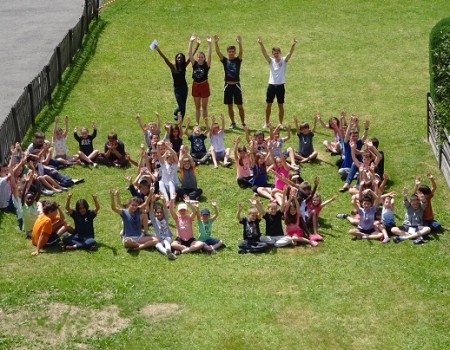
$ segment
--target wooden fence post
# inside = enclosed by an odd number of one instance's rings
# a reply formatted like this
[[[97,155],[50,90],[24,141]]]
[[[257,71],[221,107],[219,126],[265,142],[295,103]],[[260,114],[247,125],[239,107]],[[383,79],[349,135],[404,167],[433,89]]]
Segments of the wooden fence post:
[[[12,107],[11,112],[12,110],[13,122],[13,123],[16,135],[15,140],[20,140],[20,136],[19,128],[17,120],[17,111],[15,107]],[[32,122],[34,119],[33,117]]]
[[[46,64],[45,69],[47,80],[47,84],[48,92],[47,99],[50,104],[52,101],[52,93],[50,77],[50,66]]]
[[[62,61],[61,54],[61,48],[59,44],[56,48],[57,61],[58,73],[58,82],[61,83],[62,83],[62,77],[63,71],[62,73],[62,68],[61,59]]]
[[[69,54],[70,59],[69,61],[71,65],[73,62],[72,50],[73,48],[73,31],[71,28],[69,31]]]
[[[34,103],[33,88],[31,83],[27,85],[27,90],[29,95],[30,101],[30,117],[33,128],[35,125],[35,118],[34,107]]]

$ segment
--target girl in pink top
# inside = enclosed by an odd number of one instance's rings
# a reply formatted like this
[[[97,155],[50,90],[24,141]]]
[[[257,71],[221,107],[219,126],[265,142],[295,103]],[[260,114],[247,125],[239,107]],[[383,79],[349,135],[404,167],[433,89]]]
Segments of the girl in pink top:
[[[314,233],[309,236],[309,240],[319,241],[324,239],[318,232],[318,221],[320,213],[323,207],[328,204],[336,200],[337,196],[335,195],[331,198],[323,202],[319,194],[315,193],[311,200],[306,202],[306,218],[307,224],[312,223]]]
[[[194,218],[196,215],[197,209],[190,204],[192,203],[180,203],[177,208],[178,210],[176,213],[174,205],[174,200],[170,200],[170,213],[176,224],[176,228],[177,236],[175,241],[170,245],[175,252],[175,254],[183,253],[187,253],[200,250],[204,247],[204,243],[195,239],[193,234],[193,230],[192,226]],[[187,210],[189,205],[191,213]]]
[[[274,158],[271,165],[268,167],[268,171],[274,173],[274,187],[271,192],[272,197],[273,197],[281,207],[283,200],[283,195],[284,197],[283,191],[287,185],[285,181],[282,180],[282,178],[289,178],[289,167],[282,153],[275,158],[273,155],[272,149],[270,149],[270,154],[272,158]]]
[[[300,226],[300,220],[302,220],[300,213],[299,203],[298,203],[296,190],[291,189],[289,197],[284,210],[284,216],[286,227],[286,234],[291,237],[294,245],[298,243],[304,243],[308,244],[312,247],[319,245],[316,241],[305,238],[303,231]]]
[[[252,160],[245,146],[240,147],[239,145],[241,138],[239,135],[234,142],[234,156],[236,164],[237,170],[237,182],[240,188],[248,188],[253,186],[252,181],[253,175],[251,170],[253,166]]]

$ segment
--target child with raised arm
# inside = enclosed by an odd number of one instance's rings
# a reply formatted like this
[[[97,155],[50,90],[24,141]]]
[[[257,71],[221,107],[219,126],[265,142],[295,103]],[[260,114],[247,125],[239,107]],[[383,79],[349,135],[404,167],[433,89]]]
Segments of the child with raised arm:
[[[193,160],[188,151],[187,146],[182,146],[178,165],[179,171],[180,186],[176,190],[178,200],[183,200],[187,195],[190,201],[191,200],[199,201],[203,191],[198,185],[197,178],[198,180],[195,164]]]
[[[420,177],[416,177],[415,185],[413,193],[416,193],[419,197],[419,198],[423,197],[426,203],[426,206],[423,215],[423,225],[430,227],[432,232],[436,232],[440,231],[442,227],[440,223],[434,219],[434,215],[431,201],[434,195],[435,191],[437,187],[434,177],[431,173],[427,173],[426,176],[431,182],[431,188],[427,185],[421,183]]]
[[[224,141],[224,133],[225,125],[224,116],[222,113],[220,116],[221,124],[221,128],[217,122],[216,124],[216,119],[214,115],[211,117],[211,121],[212,125],[209,131],[210,143],[211,144],[210,149],[211,156],[215,169],[219,168],[218,167],[218,160],[222,166],[227,167],[231,166],[231,162],[229,162],[230,148],[225,148]]]
[[[297,191],[295,188],[291,188],[290,194],[285,206],[284,211],[284,219],[286,226],[286,234],[291,237],[293,244],[302,243],[308,244],[312,247],[316,247],[318,245],[318,241],[307,239],[303,230],[302,227],[306,225],[302,224],[303,218],[301,214],[299,202],[297,198]]]
[[[67,155],[68,150],[67,143],[67,137],[69,128],[68,123],[69,118],[66,114],[65,119],[65,130],[58,126],[59,118],[57,115],[55,118],[55,123],[52,137],[53,153],[53,158],[60,163],[66,166],[76,164],[81,164],[81,162],[78,155],[69,157]]]
[[[272,172],[274,175],[274,187],[272,188],[271,195],[281,207],[284,197],[284,190],[287,186],[286,182],[281,179],[289,177],[289,167],[285,160],[283,155],[281,152],[278,157],[274,157],[272,148],[269,153],[274,160],[271,165],[267,168],[267,172]]]
[[[177,236],[175,241],[171,245],[172,249],[179,253],[183,253],[184,254],[200,250],[205,246],[205,243],[198,240],[194,238],[193,231],[193,220],[196,215],[197,208],[194,207],[190,202],[184,203],[179,204],[176,212],[175,209],[174,200],[170,200],[170,213],[176,224],[176,231]],[[188,205],[191,211],[191,212],[188,211]]]
[[[182,120],[180,117],[180,121],[176,124],[171,124],[168,122],[165,123],[165,128],[166,132],[164,137],[164,141],[168,141],[172,144],[172,148],[177,154],[179,157],[181,146],[182,148],[183,142],[183,131]]]
[[[156,203],[156,199],[154,195],[154,188],[152,188],[151,193],[152,199],[150,203],[150,207],[149,214],[152,225],[154,229],[156,238],[158,239],[158,243],[155,245],[156,249],[164,255],[170,260],[175,260],[176,258],[175,254],[172,251],[171,245],[173,241],[173,235],[170,228],[169,223],[169,213],[167,207],[167,202],[163,205]]]
[[[314,133],[310,129],[309,124],[305,122],[301,124],[298,123],[297,115],[294,115],[294,119],[296,130],[297,135],[299,139],[299,145],[298,150],[295,154],[295,158],[299,160],[299,163],[310,162],[316,159],[318,155],[318,151],[314,151],[313,141]]]
[[[260,225],[261,217],[264,213],[261,206],[256,206],[257,199],[250,200],[253,205],[248,211],[247,217],[241,217],[242,204],[238,202],[238,208],[237,212],[236,217],[239,223],[243,225],[243,241],[238,242],[238,254],[255,253],[261,253],[266,252],[268,248],[268,244],[260,241],[261,235],[260,228],[259,223]]]
[[[236,164],[236,172],[237,170],[236,180],[240,188],[245,189],[253,186],[252,183],[253,175],[252,171],[253,165],[253,160],[251,156],[251,152],[249,152],[245,146],[239,146],[241,139],[239,135],[234,141],[234,157]]]
[[[65,208],[68,214],[73,218],[75,226],[73,234],[67,237],[63,237],[63,249],[71,250],[80,249],[86,249],[93,250],[96,248],[96,244],[94,230],[94,220],[100,208],[96,194],[91,195],[95,205],[94,211],[89,209],[89,205],[85,199],[80,199],[76,202],[75,209],[72,209],[70,203],[73,194],[69,192],[67,195],[66,204]]]
[[[249,130],[250,129],[246,126],[244,129],[246,137],[247,144],[252,145],[252,146],[251,150],[253,154],[260,153],[264,155],[264,156],[268,155],[268,138],[266,141],[265,137],[264,132],[260,130],[255,131],[252,137],[250,137]]]
[[[277,203],[271,202],[267,205],[267,208],[264,213],[263,218],[265,221],[265,235],[260,237],[260,241],[261,241],[270,245],[274,245],[276,248],[287,246],[292,244],[292,238],[289,236],[284,234],[283,225],[283,215],[282,211],[278,208]],[[280,207],[284,209],[284,198]],[[261,205],[260,201],[256,201],[257,206]],[[285,190],[283,194],[285,196]]]
[[[195,60],[192,48],[193,43],[196,39],[198,43],[199,41],[198,37],[194,34],[193,34],[190,39],[188,51],[190,61],[193,67],[192,80],[193,78],[192,91],[192,95],[194,99],[195,107],[195,113],[196,123],[199,124],[200,120],[200,109],[204,118],[207,117],[208,113],[207,109],[209,96],[210,96],[210,91],[208,79],[208,74],[211,63],[211,52],[212,40],[210,36],[205,37],[208,44],[207,57],[204,52],[199,52],[197,56],[197,60]]]
[[[203,164],[209,165],[209,159],[211,156],[210,152],[207,150],[205,142],[207,135],[206,135],[209,131],[208,117],[204,118],[206,129],[203,133],[201,128],[198,124],[194,125],[193,129],[192,134],[189,134],[189,127],[190,121],[189,117],[186,124],[185,133],[191,143],[190,154],[196,163],[196,165]]]
[[[97,127],[94,121],[92,125],[93,129],[93,133],[89,134],[88,128],[82,127],[80,133],[80,137],[78,134],[78,129],[76,126],[74,129],[74,137],[79,144],[79,149],[78,156],[81,161],[87,164],[93,165],[94,167],[97,165],[94,161],[99,154],[99,150],[94,150],[92,141],[97,135]]]
[[[268,183],[268,177],[267,173],[266,160],[268,155],[266,156],[258,152],[253,156],[252,154],[253,160],[253,166],[252,173],[253,171],[252,185],[252,189],[255,194],[262,196],[271,200],[275,200],[272,194],[272,185]]]
[[[270,123],[270,119],[272,104],[276,96],[277,99],[279,114],[278,112],[279,120],[279,124],[283,124],[284,113],[285,85],[285,76],[288,62],[290,59],[296,45],[298,41],[295,37],[292,41],[291,47],[288,53],[285,57],[281,57],[281,49],[278,47],[272,47],[272,53],[273,57],[269,56],[264,45],[261,37],[258,37],[257,41],[260,45],[263,56],[269,65],[270,71],[268,86],[266,94],[266,102],[265,121],[264,128]]]
[[[39,215],[39,205],[40,191],[36,190],[32,191],[31,187],[33,183],[33,171],[29,170],[25,177],[25,183],[24,188],[22,192],[22,207],[21,209],[22,213],[23,225],[22,229],[25,233],[26,238],[31,238],[34,224],[37,219]],[[41,212],[42,210],[42,204],[41,206]]]
[[[321,210],[328,204],[329,204],[337,199],[337,195],[335,195],[329,199],[322,202],[320,194],[315,193],[311,199],[306,204],[306,224],[312,224],[313,229],[313,233],[309,237],[310,240],[314,240],[319,241],[323,240],[323,237],[319,234],[318,230],[319,224],[319,218]]]
[[[360,133],[359,128],[359,120],[356,115],[352,114],[350,121],[350,125],[347,127],[343,142],[341,145],[342,155],[342,159],[343,159],[338,172],[348,185],[344,185],[339,191],[341,192],[345,192],[349,189],[349,185],[358,171],[358,167],[354,165],[353,159],[351,155],[351,143],[354,143],[356,146],[356,150],[360,150],[362,147],[367,137],[368,132],[370,123],[368,119],[364,123],[365,132],[360,140],[359,137]],[[357,158],[361,163],[362,159],[358,153]]]
[[[359,183],[362,178],[366,181],[370,181],[375,182],[375,170],[382,158],[382,156],[378,150],[373,146],[372,142],[367,140],[363,144],[367,147],[364,151],[357,150],[357,143],[350,141],[351,154],[353,162],[352,167],[344,185],[339,191],[342,192],[349,190],[351,194],[355,194],[358,192],[357,188],[353,189],[349,188],[355,174],[353,169],[359,169],[359,174],[358,183],[356,187],[359,187]],[[358,159],[357,154],[363,157],[361,161]]]
[[[139,197],[133,197],[128,200],[125,209],[120,207],[120,195],[119,191],[114,191],[110,188],[110,193],[111,209],[121,217],[123,225],[123,228],[120,233],[124,247],[127,249],[127,252],[144,249],[154,246],[158,243],[158,239],[154,236],[148,234],[148,216],[146,212],[151,196],[148,196],[144,203]]]
[[[151,152],[152,146],[152,139],[153,135],[160,135],[160,129],[161,125],[160,116],[158,112],[154,112],[154,113],[156,117],[156,122],[150,121],[146,124],[143,124],[142,121],[141,117],[139,113],[137,113],[136,118],[137,121],[144,135],[144,140],[147,146],[147,153]]]
[[[405,210],[405,219],[402,226],[393,227],[391,231],[396,236],[393,240],[395,244],[405,240],[413,240],[416,245],[428,242],[422,238],[431,232],[430,226],[423,226],[423,216],[426,205],[426,200],[422,195],[420,199],[416,194],[413,194],[408,201],[408,192],[407,188],[403,188],[403,199]]]
[[[360,186],[359,197],[359,201],[354,201],[355,208],[357,209],[359,217],[359,221],[358,225],[356,229],[350,229],[349,234],[353,236],[357,239],[365,239],[378,240],[382,239],[384,235],[381,227],[375,223],[375,217],[377,208],[379,201],[379,196],[373,191],[369,189],[363,191],[363,181]]]
[[[295,164],[295,156],[294,151],[291,146],[287,148],[285,152],[283,149],[283,144],[290,140],[291,134],[291,127],[290,123],[286,128],[287,130],[287,134],[284,138],[280,136],[281,123],[275,128],[273,128],[272,124],[268,124],[270,131],[270,137],[269,142],[271,143],[274,157],[278,157],[281,155],[283,155],[285,159],[289,158],[290,163],[286,163],[289,165],[290,169],[295,171],[299,171],[299,167]]]
[[[178,182],[178,157],[175,151],[170,147],[168,143],[164,142],[159,142],[157,146],[158,158],[161,165],[159,170],[161,177],[159,181],[159,188],[160,192],[163,196],[167,203],[171,200],[176,198]],[[162,155],[161,148],[162,144],[164,144],[166,151]]]
[[[211,254],[215,254],[217,249],[223,246],[223,241],[212,237],[212,226],[213,222],[217,219],[219,212],[218,213],[217,203],[212,200],[211,204],[214,210],[214,215],[212,216],[210,210],[205,208],[200,211],[196,210],[197,219],[198,221],[199,233],[198,240],[205,244],[203,249],[207,251]]]
[[[394,202],[395,192],[391,192],[386,194],[381,195],[382,203],[381,221],[388,236],[383,238],[383,243],[389,242],[389,235],[392,235],[392,228],[396,226],[395,223],[395,215]]]
[[[319,112],[315,114],[314,124],[312,132],[315,132],[316,128],[317,122],[319,122],[323,128],[328,129],[333,131],[333,142],[328,140],[322,142],[325,147],[326,151],[331,153],[331,155],[338,155],[341,153],[340,144],[340,139],[342,139],[344,135],[343,135],[339,119],[336,117],[331,117],[326,125]],[[341,112],[341,116],[346,114],[345,112]]]

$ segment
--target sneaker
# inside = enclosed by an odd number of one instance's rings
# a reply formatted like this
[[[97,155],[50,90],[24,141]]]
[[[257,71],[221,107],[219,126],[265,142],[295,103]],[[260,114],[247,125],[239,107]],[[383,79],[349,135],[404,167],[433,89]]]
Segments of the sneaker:
[[[323,241],[323,237],[319,234],[312,234],[309,239],[315,241]]]
[[[235,129],[236,127],[236,122],[235,124],[234,122],[230,124],[229,129]]]
[[[346,219],[348,216],[348,214],[343,213],[340,213],[336,214],[336,217],[342,219]]]
[[[381,241],[382,244],[386,244],[386,243],[390,242],[390,238],[388,237],[384,238],[382,238]]]
[[[246,126],[246,124],[244,123],[242,123],[242,128],[245,128]]]
[[[84,183],[82,182],[86,181],[82,178],[78,179],[74,179],[72,180],[74,184]]]
[[[419,237],[413,241],[413,244],[423,244],[427,242],[422,238],[424,237]]]
[[[393,239],[393,242],[397,244],[397,242],[398,244],[401,240],[399,236],[395,236]]]
[[[210,252],[211,255],[215,255],[217,252],[213,247],[212,250]]]
[[[238,252],[238,254],[246,254],[248,251],[244,249],[239,249]]]
[[[209,165],[209,161],[207,159],[204,163],[205,165]]]
[[[41,192],[42,194],[47,196],[51,196],[55,193],[53,191],[45,189],[42,189]]]
[[[175,254],[171,252],[167,254],[168,259],[171,260],[176,260],[177,258]]]
[[[98,164],[94,162],[92,165],[95,169],[98,165]]]
[[[314,247],[318,246],[319,243],[313,240],[309,241],[311,242],[311,246]]]
[[[175,256],[177,256],[181,254],[182,253],[178,250],[175,250],[174,253]]]

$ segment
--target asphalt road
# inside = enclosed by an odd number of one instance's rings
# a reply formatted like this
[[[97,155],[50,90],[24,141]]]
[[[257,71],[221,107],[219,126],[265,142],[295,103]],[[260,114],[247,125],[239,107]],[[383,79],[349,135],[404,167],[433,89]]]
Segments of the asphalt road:
[[[75,26],[83,12],[84,0],[0,0],[0,126],[19,97],[23,93],[23,89],[30,83],[48,62],[56,47],[64,37],[69,30]]]

